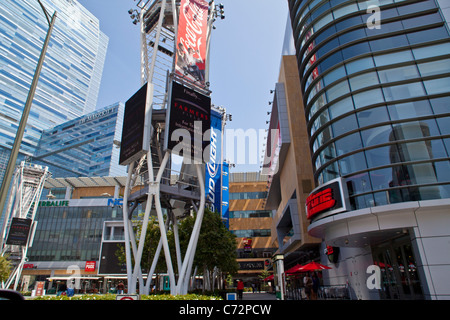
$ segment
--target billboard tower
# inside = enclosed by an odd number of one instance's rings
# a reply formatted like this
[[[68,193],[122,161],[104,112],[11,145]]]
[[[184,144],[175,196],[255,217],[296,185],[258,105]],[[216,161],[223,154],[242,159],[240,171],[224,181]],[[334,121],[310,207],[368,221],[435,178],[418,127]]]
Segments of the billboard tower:
[[[42,190],[45,182],[51,175],[47,167],[43,167],[38,165],[32,165],[23,161],[16,168],[5,215],[1,231],[0,242],[0,256],[7,254],[14,263],[14,268],[8,279],[5,283],[1,282],[2,288],[9,288],[14,280],[14,290],[17,290],[17,286],[19,281],[21,272],[26,259],[28,248],[32,246],[37,221],[34,220],[37,209],[37,204],[41,196]]]
[[[209,46],[212,24],[219,15],[223,19],[223,5],[215,5],[214,1],[196,0],[142,0],[137,2],[138,10],[130,8],[129,12],[134,24],[139,24],[141,37],[141,88],[126,102],[121,147],[120,164],[128,166],[128,175],[124,195],[123,217],[124,221],[126,262],[129,293],[135,293],[138,282],[141,293],[148,294],[153,274],[162,249],[164,252],[170,283],[171,294],[187,294],[191,272],[206,201],[204,177],[204,163],[203,156],[206,152],[203,136],[210,127],[211,102],[210,98],[208,62]],[[160,227],[161,237],[145,283],[141,265],[148,222],[150,214],[156,214]],[[185,256],[181,256],[178,234],[177,219],[183,218],[190,207],[197,211],[196,219]],[[145,211],[142,221],[142,229],[137,243],[132,224],[131,217],[138,201],[145,203]],[[177,148],[181,149],[181,154],[183,159],[182,170],[176,183],[168,183],[171,179],[171,156]],[[176,257],[178,269],[176,278],[171,258],[167,236],[167,229],[171,223],[175,236]],[[140,184],[144,186],[141,191],[132,193],[133,187]],[[194,163],[191,162],[189,155],[194,155]],[[167,217],[164,221],[163,208],[167,213]],[[193,196],[193,190],[197,190],[197,196]]]

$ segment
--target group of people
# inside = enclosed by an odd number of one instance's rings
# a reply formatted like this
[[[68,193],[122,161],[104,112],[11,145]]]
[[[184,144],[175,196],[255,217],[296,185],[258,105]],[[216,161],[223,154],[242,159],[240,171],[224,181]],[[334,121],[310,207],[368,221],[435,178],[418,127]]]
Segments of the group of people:
[[[303,279],[303,283],[305,288],[305,293],[308,300],[317,300],[319,287],[320,286],[320,282],[319,278],[316,273],[311,274],[309,273],[305,275]]]

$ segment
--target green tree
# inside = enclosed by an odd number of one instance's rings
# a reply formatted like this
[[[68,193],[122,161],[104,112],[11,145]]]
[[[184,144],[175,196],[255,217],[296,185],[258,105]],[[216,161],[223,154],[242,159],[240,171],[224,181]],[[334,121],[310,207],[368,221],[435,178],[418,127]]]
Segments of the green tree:
[[[2,282],[6,281],[9,277],[11,270],[11,263],[8,259],[8,256],[0,256],[0,282]]]
[[[212,283],[213,271],[216,270],[215,275],[220,275],[235,274],[239,268],[236,259],[237,244],[235,235],[227,230],[219,214],[206,209],[204,215],[197,245],[193,268],[197,267],[198,273],[210,276],[209,283]],[[146,270],[150,269],[160,238],[160,233],[159,224],[156,217],[151,217],[147,228],[142,259],[141,263],[141,267]],[[196,215],[185,218],[179,222],[179,234],[182,259],[184,258],[188,245],[195,221]],[[177,266],[174,236],[172,229],[167,232],[173,267],[175,272],[178,270]],[[162,250],[159,258],[155,273],[165,272],[167,270],[164,253]],[[123,248],[115,253],[121,262],[125,264],[125,255]],[[142,228],[142,221],[139,221],[135,230],[136,237],[139,239]]]
[[[203,275],[205,281],[205,276],[210,275],[209,283],[212,283],[215,267],[216,269],[216,274],[235,274],[238,269],[238,264],[236,260],[236,253],[237,247],[236,236],[229,231],[225,226],[220,216],[217,212],[213,212],[206,208],[202,223],[194,260],[194,265]],[[184,219],[180,224],[180,242],[184,252],[188,245],[196,216]]]

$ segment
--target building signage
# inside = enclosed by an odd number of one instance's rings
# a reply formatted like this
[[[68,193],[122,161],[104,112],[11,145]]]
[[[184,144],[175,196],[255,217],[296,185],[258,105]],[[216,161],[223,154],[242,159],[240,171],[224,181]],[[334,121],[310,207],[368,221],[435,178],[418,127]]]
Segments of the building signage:
[[[18,245],[23,246],[27,245],[28,238],[31,227],[32,220],[30,219],[16,218],[12,218],[7,240],[6,239],[6,244],[11,245]]]
[[[211,211],[215,211],[220,212],[221,208],[221,196],[220,192],[221,186],[221,163],[222,135],[221,131],[222,127],[222,115],[218,112],[214,110],[211,110],[210,142],[209,156],[209,160],[206,164],[205,181],[205,189],[206,199],[210,207]]]
[[[122,206],[123,204],[123,198],[116,198],[114,199],[108,199],[107,204],[109,206],[115,207],[116,206]]]
[[[69,206],[69,200],[54,200],[50,201],[46,200],[48,201],[40,201],[39,204],[40,207],[65,207]]]
[[[333,263],[336,263],[338,260],[339,253],[340,251],[339,247],[327,246],[326,245],[325,253],[327,256],[329,261]]]
[[[85,266],[85,272],[94,272],[95,270],[96,265],[96,261],[86,261]]]
[[[239,266],[239,269],[242,270],[264,270],[264,261],[240,261],[238,262]]]
[[[326,212],[332,214],[344,211],[346,211],[347,206],[346,203],[348,197],[345,196],[345,193],[342,187],[342,180],[338,178],[314,190],[308,197],[306,201],[306,206],[307,218],[311,219],[321,213]]]
[[[177,51],[175,67],[176,73],[180,76],[203,85],[205,84],[206,42],[209,4],[204,0],[181,0],[177,37]]]
[[[125,107],[123,124],[121,145],[119,163],[121,165],[127,165],[138,159],[147,152],[148,147],[144,145],[145,141],[144,137],[147,135],[146,118],[146,112],[147,84],[145,84],[125,103]]]
[[[174,81],[171,86],[171,97],[166,117],[166,125],[168,125],[165,134],[165,148],[172,151],[173,153],[184,157],[187,164],[190,159],[191,163],[201,163],[206,160],[203,156],[205,148],[210,144],[209,139],[204,139],[211,126],[210,118],[211,110],[211,98]]]

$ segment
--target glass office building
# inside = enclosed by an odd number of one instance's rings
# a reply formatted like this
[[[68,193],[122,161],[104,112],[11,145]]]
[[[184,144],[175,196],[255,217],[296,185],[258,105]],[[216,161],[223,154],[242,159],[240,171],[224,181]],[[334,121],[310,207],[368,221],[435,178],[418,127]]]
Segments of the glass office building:
[[[124,103],[118,103],[93,112],[49,129],[43,131],[37,150],[32,159],[33,163],[38,163],[48,166],[53,177],[77,177],[108,176],[126,176],[126,166],[119,166],[119,159],[120,145],[123,121],[124,107]]]
[[[108,37],[101,31],[98,19],[74,0],[41,0],[50,15],[57,10],[57,16],[37,88],[20,151],[19,157],[33,155],[41,137],[42,131],[95,110],[108,42]],[[48,28],[48,22],[37,0],[2,0],[0,8],[0,174],[3,176],[31,83]]]
[[[290,0],[289,5],[295,46],[315,177],[318,188],[310,194],[311,223],[307,232],[325,240],[323,245],[358,248],[353,251],[341,251],[341,260],[353,258],[346,266],[360,267],[365,274],[364,263],[400,266],[388,277],[388,270],[382,268],[385,283],[394,283],[379,294],[382,298],[397,297],[442,299],[450,294],[444,270],[450,268],[450,259],[441,259],[438,252],[429,247],[434,236],[435,245],[443,247],[448,239],[447,233],[438,226],[449,223],[448,215],[450,192],[450,36],[449,32],[450,6],[449,1],[433,0],[419,1],[385,0],[374,1],[318,0],[308,1]],[[336,211],[331,203],[324,203],[320,190],[336,197],[341,192],[342,206]],[[365,287],[365,279],[354,277],[349,281]],[[373,297],[369,287],[367,292],[357,294],[357,298]],[[344,277],[342,269],[334,271],[334,280]],[[401,282],[401,275],[406,276],[411,286]],[[404,269],[409,264],[415,268]]]

